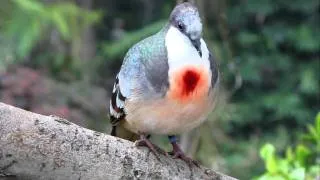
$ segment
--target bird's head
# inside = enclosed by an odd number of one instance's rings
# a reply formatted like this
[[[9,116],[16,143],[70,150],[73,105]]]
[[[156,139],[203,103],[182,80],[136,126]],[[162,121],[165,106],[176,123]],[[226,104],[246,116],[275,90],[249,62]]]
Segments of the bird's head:
[[[193,4],[187,2],[178,5],[174,8],[170,16],[169,23],[176,28],[183,34],[188,37],[200,55],[201,56],[202,54],[201,49],[201,45],[200,41],[202,34],[202,25],[200,17],[198,10]]]

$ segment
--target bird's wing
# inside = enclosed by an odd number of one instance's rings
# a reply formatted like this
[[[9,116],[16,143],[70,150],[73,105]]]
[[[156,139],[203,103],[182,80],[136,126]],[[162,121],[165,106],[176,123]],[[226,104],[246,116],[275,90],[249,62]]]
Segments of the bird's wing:
[[[159,38],[161,34],[159,33],[140,42],[130,49],[125,57],[119,73],[116,78],[110,102],[110,119],[113,127],[117,126],[121,120],[124,120],[126,116],[126,106],[125,108],[126,101],[134,99],[142,101],[148,99],[160,97],[164,95],[168,86],[168,67],[166,51],[164,40],[163,38]]]
[[[122,94],[119,87],[119,80],[118,75],[114,84],[110,101],[109,114],[110,112],[110,119],[112,126],[116,126],[119,122],[119,121],[125,117],[124,108],[124,103],[126,99],[126,97],[122,95]]]
[[[109,109],[110,116],[110,120],[113,127],[117,126],[121,120],[125,119],[126,114],[125,113],[125,103],[127,99],[132,97],[133,91],[136,91],[141,88],[141,84],[143,83],[142,66],[140,54],[136,45],[130,49],[125,57],[119,73],[117,74],[113,89],[111,98],[110,103],[110,111]]]
[[[122,123],[125,118],[125,113],[124,108],[125,102],[127,98],[123,95],[120,89],[119,82],[119,76],[117,75],[114,85],[111,97],[110,104],[109,114],[112,127],[111,135],[115,136],[132,141],[133,141],[137,140],[139,136],[136,134],[128,130],[123,127]]]
[[[142,92],[142,91],[146,92],[146,87],[144,90],[142,86],[146,86],[145,77],[143,74],[143,65],[141,62],[141,56],[138,50],[140,49],[135,46],[131,48],[125,57],[119,73],[117,74],[113,89],[111,98],[110,103],[110,120],[113,127],[117,126],[121,120],[124,120],[126,115],[125,108],[125,104],[128,98],[131,100],[135,91]]]

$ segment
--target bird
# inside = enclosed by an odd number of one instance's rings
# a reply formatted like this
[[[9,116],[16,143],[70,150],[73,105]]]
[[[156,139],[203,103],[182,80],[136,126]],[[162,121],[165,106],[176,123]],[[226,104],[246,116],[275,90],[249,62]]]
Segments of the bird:
[[[208,48],[202,36],[203,26],[198,9],[193,3],[185,2],[175,6],[171,13],[167,22],[162,29],[158,32],[142,40],[130,48],[125,56],[120,69],[116,77],[112,92],[110,101],[109,114],[112,127],[111,135],[136,142],[136,146],[146,146],[155,154],[162,152],[160,148],[151,142],[149,138],[151,134],[167,135],[172,146],[172,151],[170,154],[175,158],[179,158],[189,163],[196,162],[191,158],[185,155],[178,143],[178,135],[196,128],[206,120],[210,112],[212,112],[216,105],[220,78],[218,64],[213,54]]]

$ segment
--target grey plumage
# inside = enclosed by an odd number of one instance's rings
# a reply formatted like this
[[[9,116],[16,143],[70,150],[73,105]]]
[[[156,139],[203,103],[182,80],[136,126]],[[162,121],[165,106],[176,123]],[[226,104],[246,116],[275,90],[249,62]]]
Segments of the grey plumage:
[[[129,97],[133,95],[133,93],[139,93],[140,97],[146,98],[155,97],[154,95],[160,92],[163,96],[168,86],[168,68],[167,55],[165,45],[165,34],[168,28],[166,27],[156,34],[143,40],[131,48],[128,52],[124,59],[124,61],[120,71],[118,75],[119,77],[120,90],[125,97]]]
[[[212,88],[216,87],[214,86],[218,84],[217,82],[219,78],[219,76],[218,65],[215,59],[215,58],[209,50],[209,55],[210,67],[212,74],[211,80],[211,84]]]
[[[197,39],[201,37],[202,28],[201,24],[201,20],[199,16],[199,13],[196,7],[189,3],[183,3],[179,5],[172,11],[172,12],[170,16],[170,23],[179,28],[181,28],[182,32],[192,40],[193,40]],[[194,28],[195,25],[198,28]]]

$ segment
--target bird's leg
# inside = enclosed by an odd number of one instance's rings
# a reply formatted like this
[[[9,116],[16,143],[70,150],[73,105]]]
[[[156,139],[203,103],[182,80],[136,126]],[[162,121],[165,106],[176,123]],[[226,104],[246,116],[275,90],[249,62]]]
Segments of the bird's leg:
[[[150,135],[145,135],[144,133],[140,133],[140,139],[135,142],[135,145],[138,146],[144,146],[149,148],[155,156],[159,159],[158,154],[159,153],[160,153],[167,156],[168,155],[166,151],[162,150],[161,148],[154,144],[149,140]]]
[[[193,164],[197,166],[198,167],[200,167],[199,162],[196,161],[189,157],[185,155],[183,151],[181,149],[177,142],[177,140],[176,136],[168,136],[171,144],[172,144],[173,149],[170,153],[173,157],[174,158],[179,158],[186,162],[190,167]]]
[[[167,151],[164,150],[155,144],[150,141],[150,139],[151,135],[147,135],[147,138],[151,143],[157,151],[158,152],[166,156],[169,156],[167,152]]]
[[[144,133],[140,133],[139,136],[140,134],[140,139],[135,142],[135,145],[138,146],[143,146],[148,147],[156,156],[157,152],[154,146]]]

